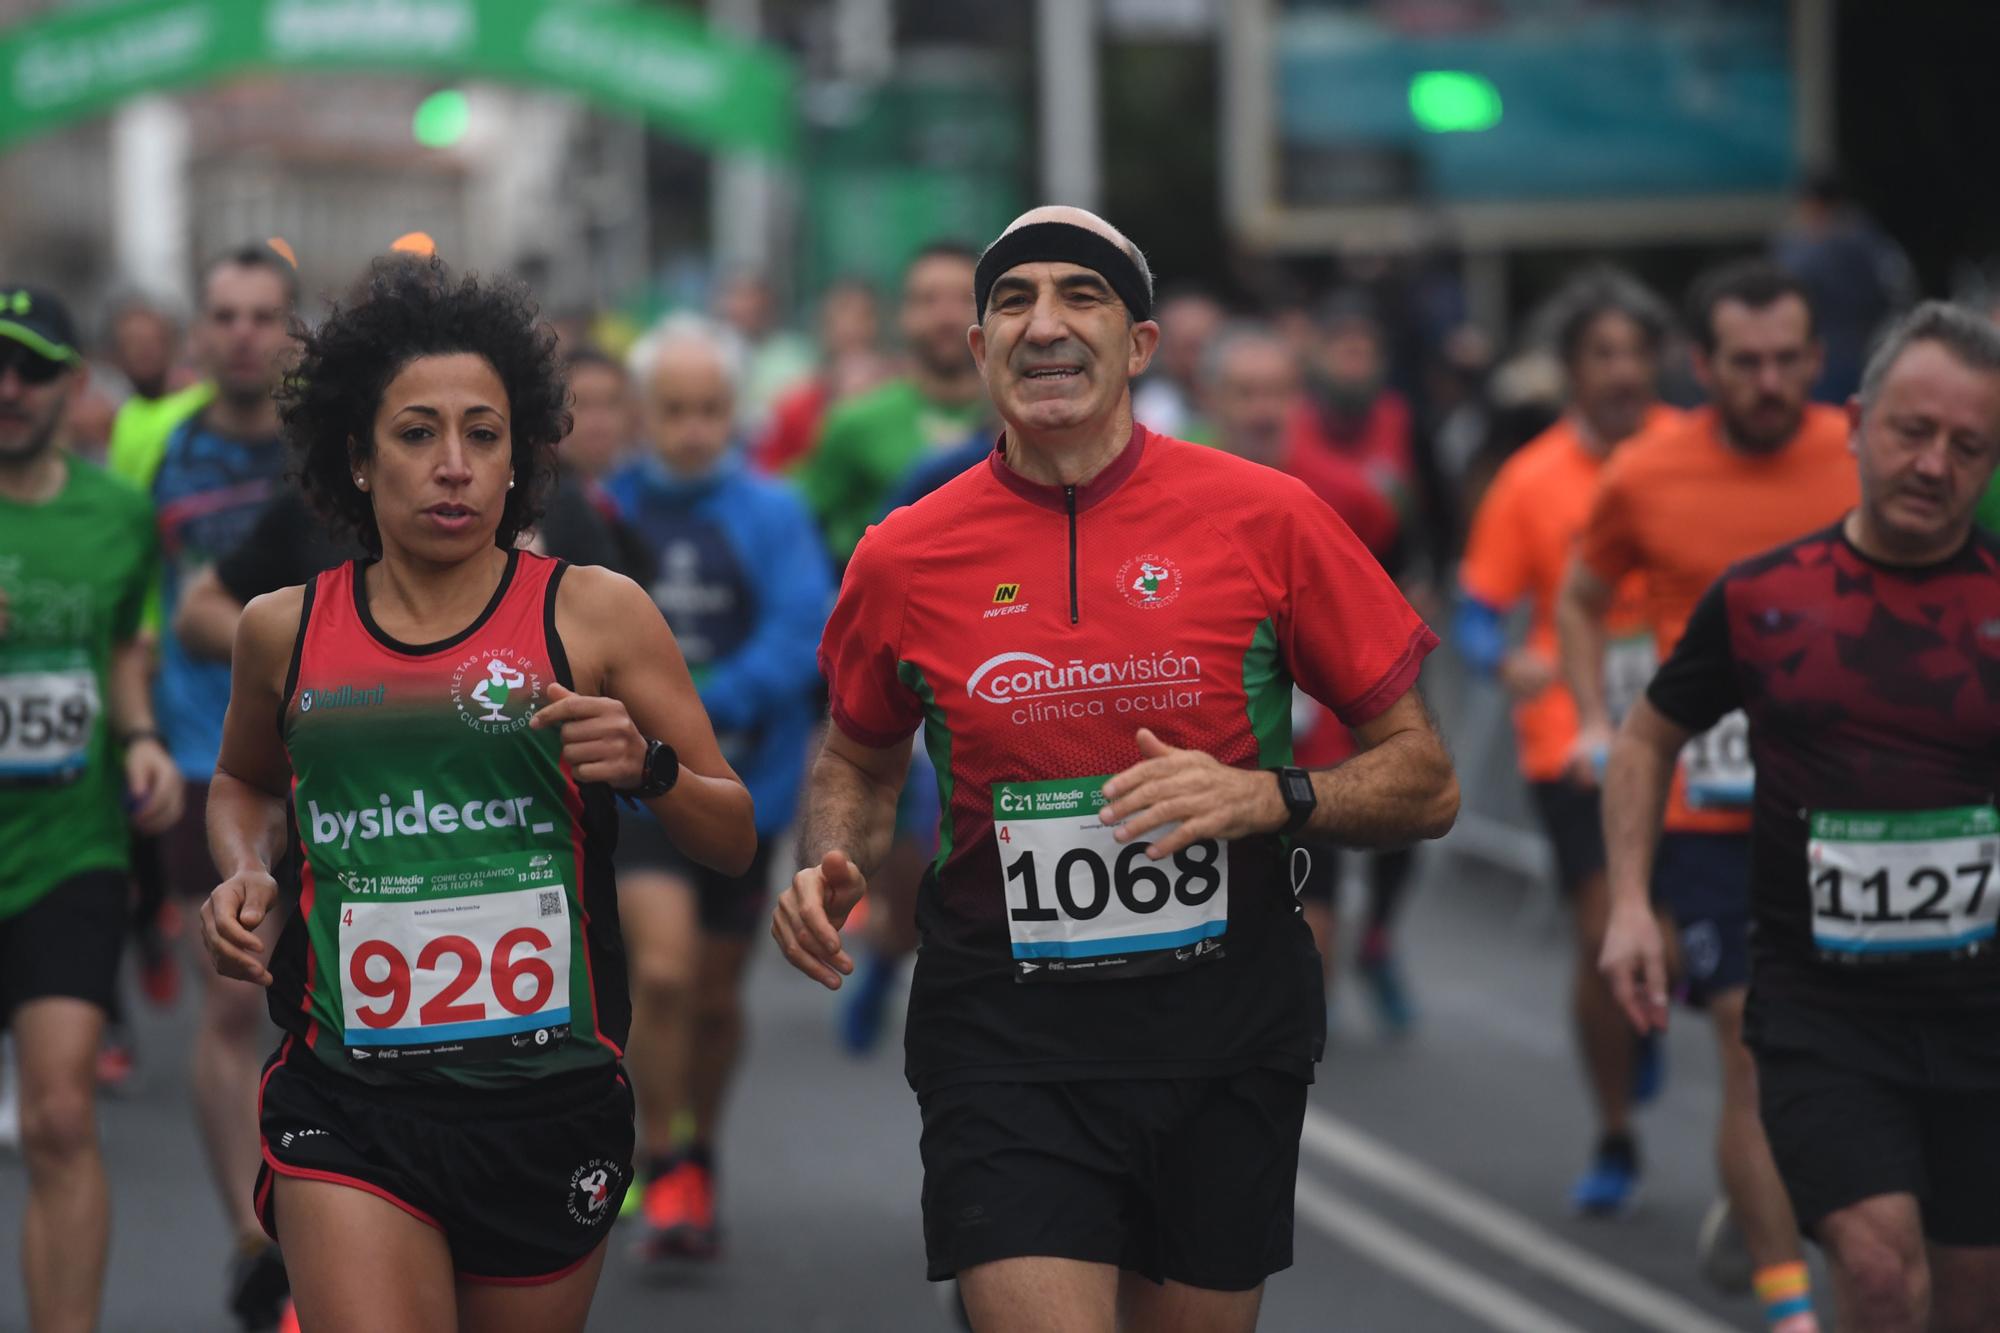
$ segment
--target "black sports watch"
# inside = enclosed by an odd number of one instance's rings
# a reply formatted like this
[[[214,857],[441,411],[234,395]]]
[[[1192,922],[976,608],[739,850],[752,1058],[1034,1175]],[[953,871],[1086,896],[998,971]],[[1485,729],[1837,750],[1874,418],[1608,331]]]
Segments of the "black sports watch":
[[[1275,775],[1281,797],[1290,813],[1284,825],[1277,831],[1284,835],[1295,834],[1305,826],[1317,805],[1317,795],[1308,770],[1293,766],[1281,766],[1268,770]]]
[[[631,794],[643,800],[651,800],[667,794],[677,783],[680,767],[676,751],[662,740],[648,740],[639,784],[629,790]]]

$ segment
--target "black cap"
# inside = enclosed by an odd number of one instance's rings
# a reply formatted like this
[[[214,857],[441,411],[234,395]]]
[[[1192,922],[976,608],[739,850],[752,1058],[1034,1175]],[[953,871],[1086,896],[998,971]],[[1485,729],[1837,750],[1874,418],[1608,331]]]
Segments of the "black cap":
[[[75,325],[67,308],[60,300],[46,290],[0,281],[0,336],[22,344],[46,359],[73,364],[81,361]]]

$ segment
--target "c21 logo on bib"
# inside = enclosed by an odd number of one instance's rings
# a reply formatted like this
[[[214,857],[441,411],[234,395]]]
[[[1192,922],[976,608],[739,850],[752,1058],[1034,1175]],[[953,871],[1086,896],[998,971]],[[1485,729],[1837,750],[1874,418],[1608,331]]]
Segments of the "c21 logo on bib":
[[[523,729],[543,700],[544,682],[533,660],[510,649],[475,652],[458,666],[451,675],[451,696],[460,719],[473,730],[493,734],[508,734]]]

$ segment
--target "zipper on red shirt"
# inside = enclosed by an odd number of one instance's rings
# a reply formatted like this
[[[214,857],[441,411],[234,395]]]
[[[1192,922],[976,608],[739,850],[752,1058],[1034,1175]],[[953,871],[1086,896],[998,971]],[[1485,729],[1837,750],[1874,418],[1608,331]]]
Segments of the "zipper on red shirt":
[[[1064,489],[1068,522],[1069,556],[1069,583],[1070,621],[1073,626],[1079,623],[1079,613],[1077,583],[1077,560],[1076,489],[1074,485],[1066,485]]]

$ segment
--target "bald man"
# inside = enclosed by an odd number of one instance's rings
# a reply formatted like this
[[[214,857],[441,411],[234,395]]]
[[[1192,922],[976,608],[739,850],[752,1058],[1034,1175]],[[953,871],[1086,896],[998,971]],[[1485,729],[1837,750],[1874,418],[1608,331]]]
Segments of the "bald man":
[[[906,1027],[906,1070],[922,1109],[923,1207],[929,1277],[957,1279],[972,1325],[981,1332],[1253,1329],[1266,1276],[1291,1263],[1292,1201],[1305,1097],[1325,1038],[1317,956],[1287,880],[1286,836],[1304,833],[1363,847],[1441,836],[1458,808],[1452,767],[1414,688],[1420,662],[1437,642],[1362,546],[1324,504],[1284,474],[1135,425],[1129,388],[1158,347],[1151,273],[1139,248],[1105,221],[1081,210],[1042,207],[1020,217],[979,258],[969,346],[1005,431],[988,459],[872,528],[857,547],[820,648],[834,722],[810,777],[798,872],[773,913],[772,932],[794,967],[835,990],[854,966],[837,933],[887,850],[914,732],[921,724],[944,806],[939,849],[918,899],[921,940]],[[1288,719],[1294,679],[1356,731],[1363,751],[1334,770],[1292,768]]]
[[[721,1249],[715,1183],[724,1094],[737,1061],[744,1026],[740,991],[745,961],[768,904],[771,839],[791,822],[817,711],[818,673],[812,650],[832,599],[832,572],[808,513],[789,486],[751,471],[735,441],[743,352],[732,333],[702,320],[682,317],[658,329],[643,360],[643,414],[651,450],[610,477],[606,487],[658,570],[649,590],[675,632],[725,756],[755,798],[760,851],[747,873],[731,877],[697,865],[678,851],[651,820],[623,819],[615,861],[633,997],[632,1035],[627,1059],[640,1114],[643,1231],[636,1250],[642,1262],[713,1259]],[[676,1137],[682,1121],[692,1125],[692,1138]]]

